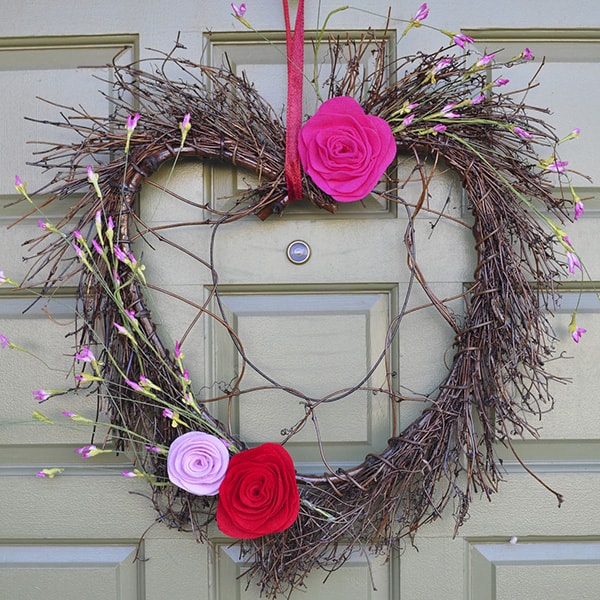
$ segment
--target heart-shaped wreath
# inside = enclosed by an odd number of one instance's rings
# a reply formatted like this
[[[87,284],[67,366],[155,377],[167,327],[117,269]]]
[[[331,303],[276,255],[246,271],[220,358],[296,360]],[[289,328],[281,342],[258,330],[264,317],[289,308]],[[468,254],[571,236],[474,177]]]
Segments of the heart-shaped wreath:
[[[457,528],[463,522],[474,493],[491,496],[502,477],[496,443],[511,446],[511,436],[537,433],[526,417],[552,405],[549,383],[556,378],[545,368],[553,353],[553,333],[545,315],[566,268],[579,266],[578,256],[560,226],[574,203],[577,215],[582,206],[555,151],[560,141],[536,111],[501,91],[507,80],[492,73],[532,59],[529,49],[499,65],[492,54],[474,55],[467,35],[443,32],[452,43],[436,52],[387,61],[386,40],[371,32],[352,42],[333,38],[328,41],[333,62],[326,101],[306,123],[289,132],[297,116],[288,114],[288,129],[244,76],[177,57],[174,52],[159,56],[159,66],[146,70],[143,63],[114,67],[114,112],[106,119],[93,118],[77,108],[59,125],[76,133],[73,145],[56,145],[34,164],[58,171],[45,204],[68,197],[74,201],[69,213],[56,225],[40,220],[46,247],[37,253],[28,279],[43,277],[47,294],[79,276],[77,385],[81,392],[96,391],[111,422],[111,434],[103,446],[90,445],[79,450],[85,458],[112,449],[135,450],[135,470],[126,474],[149,479],[160,521],[177,528],[192,528],[201,540],[214,516],[221,531],[239,539],[250,573],[270,596],[300,584],[314,565],[330,569],[343,563],[355,548],[392,549],[426,522],[436,519],[453,498]],[[283,444],[269,443],[251,449],[208,410],[214,401],[230,401],[242,391],[243,371],[225,392],[198,400],[199,383],[190,380],[179,341],[172,347],[162,341],[147,306],[147,291],[152,289],[133,243],[152,236],[162,241],[161,229],[146,226],[134,210],[141,187],[160,166],[186,157],[229,164],[254,172],[258,182],[224,212],[202,204],[206,219],[196,225],[215,228],[254,215],[264,219],[300,197],[332,213],[339,202],[359,200],[371,193],[385,172],[382,198],[405,208],[409,217],[405,241],[410,274],[455,333],[454,358],[445,377],[422,414],[402,432],[394,431],[387,447],[350,470],[332,469],[324,459],[324,474],[298,474]],[[458,318],[429,287],[416,260],[413,220],[426,206],[429,178],[423,165],[443,161],[460,176],[472,213],[477,266],[465,300],[465,317]],[[410,205],[401,197],[403,181],[391,164],[397,152],[412,156],[423,189],[418,203]],[[245,368],[254,368],[224,313],[186,301],[197,309],[199,318],[215,319],[228,329]],[[219,299],[218,277],[211,257],[195,257],[214,274],[211,297]],[[557,195],[551,175],[566,176],[572,196]],[[372,72],[359,74],[355,66],[367,52],[376,57]],[[385,392],[394,411],[403,398],[387,377]],[[323,401],[300,394],[309,421]],[[391,321],[383,357],[402,320],[403,312]],[[428,16],[425,4],[409,22],[405,34]],[[289,56],[301,33],[290,34],[287,16]],[[576,342],[582,331],[572,319],[571,332]],[[30,200],[25,184],[17,178],[17,190]],[[47,400],[54,393],[38,390],[38,399]],[[535,149],[548,148],[548,158],[541,159]],[[237,17],[245,23],[242,7],[234,7]],[[68,414],[74,421],[89,422],[83,416]]]

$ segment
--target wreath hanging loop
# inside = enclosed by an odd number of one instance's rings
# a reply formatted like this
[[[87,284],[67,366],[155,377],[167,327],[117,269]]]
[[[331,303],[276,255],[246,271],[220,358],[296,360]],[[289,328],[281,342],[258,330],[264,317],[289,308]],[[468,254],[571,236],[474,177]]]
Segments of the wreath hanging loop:
[[[189,158],[221,162],[254,172],[258,183],[237,197],[232,209],[201,204],[203,219],[196,226],[213,227],[215,232],[233,221],[285,213],[288,191],[286,186],[286,130],[282,121],[244,76],[177,57],[174,51],[160,57],[160,67],[148,69],[145,61],[114,68],[111,117],[92,120],[82,109],[67,108],[72,115],[56,125],[70,129],[79,141],[48,150],[35,164],[57,171],[47,204],[68,197],[74,201],[68,213],[57,226],[45,226],[43,251],[35,253],[29,279],[42,278],[48,294],[76,277],[79,277],[78,355],[82,368],[76,387],[80,392],[97,391],[111,422],[112,438],[118,448],[133,450],[136,458],[136,476],[147,477],[161,521],[175,528],[192,529],[201,540],[215,516],[225,532],[239,534],[249,573],[271,597],[289,587],[299,587],[314,566],[330,569],[341,565],[355,549],[395,549],[404,538],[438,517],[453,499],[457,529],[466,518],[473,495],[495,492],[502,477],[496,448],[516,435],[538,435],[527,417],[552,404],[550,385],[557,378],[547,370],[555,339],[546,314],[566,267],[561,249],[576,257],[559,224],[566,220],[572,200],[556,194],[548,173],[556,163],[557,138],[534,109],[496,90],[470,52],[457,56],[450,47],[388,62],[384,39],[365,33],[358,43],[329,39],[331,55],[337,58],[329,78],[329,97],[337,104],[353,105],[347,111],[373,146],[380,140],[383,124],[389,129],[395,152],[413,155],[423,194],[412,206],[401,197],[404,181],[396,168],[386,169],[384,190],[375,192],[409,214],[405,239],[407,262],[413,284],[418,285],[455,333],[454,357],[429,405],[402,433],[395,432],[386,449],[369,455],[359,466],[335,471],[326,464],[322,474],[296,474],[282,446],[271,443],[252,449],[212,414],[211,406],[218,401],[229,402],[243,391],[243,372],[226,389],[200,401],[198,390],[211,382],[192,382],[185,366],[183,346],[162,340],[149,308],[147,293],[155,288],[136,254],[135,242],[150,236],[162,241],[163,233],[144,224],[134,210],[142,188],[160,167]],[[477,261],[472,283],[464,295],[465,315],[458,319],[428,284],[414,252],[417,247],[412,224],[417,213],[427,210],[428,178],[424,162],[444,163],[459,175],[473,216],[472,230]],[[275,512],[253,516],[276,524],[264,530],[260,525],[249,531],[232,507],[260,464],[267,460],[280,475],[270,483],[283,499]],[[328,212],[336,212],[330,179],[315,169],[316,154],[326,143],[308,129],[300,131],[300,149],[304,143],[303,199]],[[224,487],[215,489],[208,475],[204,483],[222,496],[191,491],[198,489],[183,471],[187,453],[209,453],[212,476],[224,474]],[[211,311],[209,303],[193,304],[201,318],[214,319],[228,330],[246,368],[255,368],[225,314]],[[351,67],[370,48],[377,59],[372,72],[359,77]],[[212,257],[193,257],[216,275],[210,298],[219,298],[218,277]],[[405,399],[389,380],[384,390],[393,406]],[[555,162],[540,160],[531,141],[548,147]],[[402,312],[391,321],[387,345],[401,326]],[[306,397],[309,416],[325,400]],[[389,148],[376,148],[385,171]],[[24,183],[16,188],[28,198]],[[176,68],[182,77],[175,79],[170,74]]]

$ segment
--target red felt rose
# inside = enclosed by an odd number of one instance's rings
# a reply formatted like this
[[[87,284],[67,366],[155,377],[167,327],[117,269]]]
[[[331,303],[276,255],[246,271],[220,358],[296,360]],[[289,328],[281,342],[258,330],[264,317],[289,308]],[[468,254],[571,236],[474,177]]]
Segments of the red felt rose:
[[[227,535],[241,539],[251,539],[272,533],[280,532],[290,527],[298,516],[300,500],[293,461],[290,455],[280,444],[266,443],[255,448],[236,454],[231,457],[226,475],[219,489],[219,500],[216,513],[216,518],[219,529]]]
[[[374,189],[381,177],[396,155],[396,143],[389,124],[382,118],[365,114],[358,102],[351,97],[337,97],[324,102],[317,111],[303,126],[300,131],[298,148],[302,166],[318,187],[339,202],[350,202],[362,199]]]

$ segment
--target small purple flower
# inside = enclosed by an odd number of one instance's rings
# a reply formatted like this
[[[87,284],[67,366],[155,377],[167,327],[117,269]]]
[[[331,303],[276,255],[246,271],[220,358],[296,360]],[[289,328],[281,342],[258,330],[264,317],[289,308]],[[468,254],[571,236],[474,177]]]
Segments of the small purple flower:
[[[69,411],[62,411],[62,413],[65,417],[72,418],[77,416],[77,414]]]
[[[409,126],[413,121],[415,117],[414,113],[411,113],[411,114],[404,118],[402,122],[402,125],[405,127]]]
[[[182,121],[182,128],[185,129],[191,126],[190,123],[191,120],[190,113],[186,113]]]
[[[574,204],[574,220],[577,220],[583,215],[585,210],[583,202],[580,200]]]
[[[233,9],[234,15],[238,18],[243,18],[246,12],[247,8],[245,3],[240,3],[239,7],[234,3],[232,1],[231,5],[232,11]]]
[[[129,152],[130,143],[133,132],[137,125],[140,115],[140,114],[136,112],[134,116],[130,115],[128,116],[126,126],[127,133],[125,146],[124,150],[126,154]]]
[[[134,390],[139,392],[143,392],[143,388],[139,385],[133,381],[129,380],[130,379],[125,378],[125,383]]]
[[[162,453],[163,451],[162,449],[157,446],[153,445],[146,445],[145,447],[148,451],[156,453]]]
[[[129,335],[129,333],[125,327],[116,322],[113,322],[113,325],[118,331],[120,333],[127,336]]]
[[[9,277],[5,274],[3,270],[0,270],[0,285],[7,283],[18,287],[18,283],[14,281]]]
[[[125,312],[128,317],[132,322],[136,322],[137,321],[136,317],[136,313],[135,310],[131,309],[126,309]]]
[[[79,240],[83,239],[83,237],[80,231],[76,230],[73,230],[72,235],[73,233],[73,237],[77,240]]]
[[[494,81],[494,85],[498,87],[500,87],[506,85],[510,82],[510,80],[506,78],[499,78]]]
[[[477,61],[476,66],[481,67],[485,66],[491,62],[494,58],[496,54],[492,53],[490,54],[485,54]]]
[[[77,449],[74,451],[81,455],[82,459],[86,459],[94,455],[94,450],[95,452],[98,448],[94,445],[87,445],[85,446]]]
[[[78,353],[75,354],[75,359],[79,360],[83,362],[87,362],[92,363],[97,361],[93,353],[87,346],[83,346]]]
[[[103,255],[104,252],[102,247],[94,238],[92,241],[92,244],[94,248],[99,255]]]
[[[183,148],[188,134],[191,128],[191,120],[190,113],[186,113],[182,121],[179,125],[181,131],[181,135],[180,148]]]
[[[452,112],[452,108],[453,108],[458,104],[456,103],[450,103],[443,107],[441,111],[446,118],[458,118],[462,116],[458,113],[454,112]]]
[[[41,219],[39,219],[38,222],[38,227],[43,230],[56,233],[60,233],[59,232],[50,222],[45,222]]]
[[[443,124],[438,124],[433,127],[433,131],[437,132],[435,133],[440,133],[445,131],[447,130],[447,126]]]
[[[76,449],[75,452],[79,453],[82,457],[84,459],[90,458],[100,454],[109,453],[113,451],[109,449],[107,450],[99,449],[94,445],[88,445],[81,448]]]
[[[51,479],[64,471],[64,468],[45,468],[40,471],[36,473],[36,477],[45,478],[49,478]]]
[[[10,343],[8,339],[5,335],[0,334],[0,348],[3,349],[10,345]]]
[[[550,171],[557,173],[563,173],[565,169],[563,168],[568,165],[568,161],[563,161],[555,160],[555,161],[547,165],[546,168]]]
[[[17,282],[13,281],[10,277],[7,276],[3,270],[0,270],[0,285],[7,283],[12,284],[10,285],[18,286]]]
[[[175,352],[174,354],[176,359],[178,359],[182,357],[181,347],[180,346],[180,342],[176,340],[175,343]]]
[[[582,271],[583,271],[582,267],[576,254],[572,253],[574,252],[567,251],[566,255],[568,263],[568,268],[570,273],[574,273],[576,267],[577,268]]]
[[[413,22],[420,22],[424,20],[428,17],[429,13],[429,10],[426,3],[423,3],[419,8],[411,20]]]
[[[45,401],[51,397],[50,393],[43,389],[38,389],[40,390],[33,390],[32,392],[34,399],[40,403],[41,403]]]
[[[95,381],[102,381],[102,378],[100,376],[91,374],[86,372],[83,372],[75,376],[75,379],[80,382],[84,382],[87,383]]]
[[[225,476],[229,462],[229,454],[227,448],[218,437],[203,432],[193,431],[177,437],[170,445],[167,458],[167,470],[170,481],[175,485],[193,494],[200,496],[213,496],[218,494],[219,488]]]
[[[433,68],[433,73],[436,74],[439,72],[452,64],[452,59],[450,58],[441,58],[436,64]]]
[[[530,49],[526,47],[522,52],[521,55],[522,59],[527,61],[534,60],[535,57]]]
[[[533,138],[533,134],[517,126],[513,126],[513,131],[522,138],[525,139],[529,139]]]
[[[576,329],[570,333],[573,340],[575,343],[579,343],[583,333],[585,333],[588,331],[584,328],[580,327],[576,327]]]
[[[127,119],[126,128],[127,130],[131,132],[135,129],[140,118],[140,113],[136,112],[135,115],[129,115]]]
[[[98,198],[102,199],[102,192],[99,185],[99,175],[93,171],[92,165],[88,165],[87,170],[88,182],[92,184]]]
[[[138,476],[138,474],[132,471],[124,471],[120,473],[122,476],[130,478],[137,478]]]
[[[478,104],[485,100],[485,94],[482,93],[475,97],[471,99],[471,104],[473,105]]]
[[[474,39],[469,36],[468,36],[464,34],[461,33],[453,35],[453,39],[454,43],[460,47],[464,49],[466,44],[469,43],[473,43]]]
[[[127,256],[123,250],[118,246],[114,246],[114,254],[117,259],[121,262],[125,263],[127,259]]]
[[[174,428],[179,427],[177,426],[189,427],[181,418],[178,412],[172,410],[167,408],[165,408],[162,413],[164,417],[171,420],[171,426]]]
[[[26,185],[17,174],[15,177],[15,187],[16,191],[23,195],[27,200],[31,201],[27,194],[26,189]]]

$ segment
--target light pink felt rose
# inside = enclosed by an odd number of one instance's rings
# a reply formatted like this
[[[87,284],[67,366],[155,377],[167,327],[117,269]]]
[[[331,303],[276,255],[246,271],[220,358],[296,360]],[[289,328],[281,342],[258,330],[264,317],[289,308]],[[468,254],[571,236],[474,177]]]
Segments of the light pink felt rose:
[[[318,187],[339,202],[350,202],[363,199],[373,190],[396,155],[396,145],[394,136],[388,123],[380,117],[365,114],[358,102],[351,97],[336,97],[324,102],[313,116],[304,124],[299,133],[299,142],[298,149],[303,168]]]
[[[225,444],[222,440],[208,433],[193,431],[184,434],[176,438],[170,445],[167,458],[167,470],[170,481],[177,486],[193,494],[201,496],[210,496],[218,494],[219,488],[225,476],[229,462],[229,453]]]

